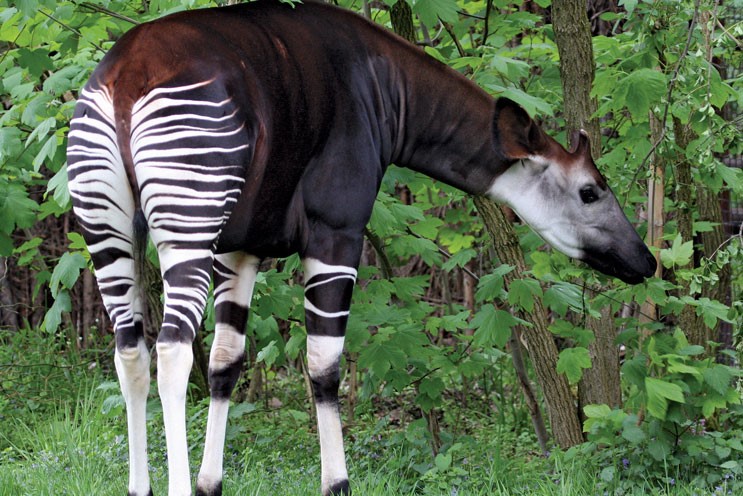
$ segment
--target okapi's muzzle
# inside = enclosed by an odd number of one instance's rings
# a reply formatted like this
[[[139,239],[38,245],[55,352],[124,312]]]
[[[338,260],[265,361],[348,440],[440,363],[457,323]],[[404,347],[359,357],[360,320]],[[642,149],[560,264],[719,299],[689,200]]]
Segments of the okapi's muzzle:
[[[629,284],[639,284],[647,278],[652,277],[656,270],[657,266],[656,260],[647,247],[642,241],[627,241],[625,245],[618,248],[611,248],[605,251],[586,249],[583,261],[593,268],[607,275],[618,278]]]

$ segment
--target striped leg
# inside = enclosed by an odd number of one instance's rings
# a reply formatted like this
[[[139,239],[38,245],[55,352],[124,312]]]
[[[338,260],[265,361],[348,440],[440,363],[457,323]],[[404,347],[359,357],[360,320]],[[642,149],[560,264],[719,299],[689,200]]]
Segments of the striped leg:
[[[239,252],[216,256],[214,267],[214,284],[216,325],[214,340],[210,351],[209,378],[211,397],[203,458],[197,484],[197,496],[219,496],[222,492],[222,477],[223,455],[229,400],[242,368],[245,356],[245,329],[258,266],[257,258]]]
[[[170,496],[191,495],[191,486],[186,435],[185,404],[189,374],[193,363],[191,344],[203,316],[214,258],[212,250],[222,227],[239,196],[244,166],[250,161],[251,143],[244,124],[244,116],[240,116],[226,88],[217,79],[184,86],[159,87],[133,104],[131,122],[131,144],[142,206],[150,228],[150,234],[159,254],[165,292],[163,325],[157,341],[158,363],[158,388],[162,403],[167,445]]]
[[[308,370],[312,382],[316,408],[321,451],[322,491],[324,495],[350,494],[343,444],[338,399],[338,391],[340,378],[339,363],[343,347],[344,337],[353,288],[357,272],[355,268],[341,265],[329,265],[312,258],[305,258],[303,262],[305,271],[305,305],[307,332],[307,348]]]
[[[126,407],[129,444],[129,472],[128,493],[132,496],[151,496],[146,443],[146,402],[150,386],[150,356],[144,341],[143,330],[143,305],[138,285],[139,276],[135,262],[133,245],[134,201],[117,147],[113,121],[113,111],[110,96],[105,89],[88,89],[82,92],[69,135],[68,160],[69,185],[75,213],[78,218],[96,270],[96,277],[105,307],[112,321],[116,336],[115,365]]]
[[[166,248],[159,252],[164,282],[165,293],[163,325],[156,346],[157,352],[158,388],[162,405],[168,457],[169,485],[168,495],[172,496],[191,495],[191,487],[186,430],[185,408],[188,380],[193,361],[192,342],[202,318],[206,303],[213,258],[211,250],[195,250]]]

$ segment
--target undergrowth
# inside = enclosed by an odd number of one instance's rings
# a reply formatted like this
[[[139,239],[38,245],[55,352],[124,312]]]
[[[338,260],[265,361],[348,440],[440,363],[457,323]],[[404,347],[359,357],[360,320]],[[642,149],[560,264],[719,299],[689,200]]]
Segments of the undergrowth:
[[[647,494],[670,495],[737,494],[742,479],[721,469],[713,484],[684,481],[684,467],[670,465],[664,479],[623,464],[629,455],[617,447],[602,449],[589,442],[572,450],[542,457],[527,425],[496,414],[485,414],[487,406],[473,401],[465,408],[455,401],[447,402],[439,420],[442,426],[440,454],[434,456],[425,420],[413,416],[401,422],[385,402],[360,403],[354,421],[346,421],[346,449],[353,489],[359,495],[562,495]],[[31,332],[0,335],[0,426],[0,496],[33,495],[104,495],[126,494],[127,452],[125,413],[111,367],[110,353],[79,354],[62,352],[62,344],[51,344]],[[296,399],[304,397],[301,375],[290,372],[276,377],[270,386],[271,402],[258,404],[240,403],[232,406],[225,453],[225,495],[319,495],[319,448],[309,406]],[[154,383],[148,409],[148,433],[151,477],[155,494],[167,493],[166,455],[161,413]],[[187,416],[192,472],[197,472],[202,453],[208,401],[190,397]]]

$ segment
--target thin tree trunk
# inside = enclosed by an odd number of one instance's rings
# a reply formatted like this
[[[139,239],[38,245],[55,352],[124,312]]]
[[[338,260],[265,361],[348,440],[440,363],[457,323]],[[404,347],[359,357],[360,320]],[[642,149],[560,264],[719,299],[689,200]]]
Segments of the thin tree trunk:
[[[585,0],[554,0],[552,7],[553,27],[560,60],[560,70],[564,101],[563,110],[568,130],[586,129],[590,136],[593,157],[597,158],[601,152],[601,136],[598,118],[593,118],[597,108],[597,101],[590,96],[594,75],[594,61],[590,25],[588,21]]]
[[[415,44],[416,40],[412,15],[412,10],[409,3],[405,0],[399,0],[390,8],[390,17],[393,29],[394,32],[411,43]]]
[[[548,453],[548,445],[549,437],[545,426],[544,421],[535,392],[527,373],[521,342],[521,332],[519,328],[515,326],[509,340],[509,344],[511,352],[512,360],[530,415],[538,442],[543,454]]]
[[[601,154],[601,137],[599,120],[594,116],[597,109],[597,102],[590,94],[594,76],[594,60],[590,25],[588,21],[585,0],[554,0],[552,13],[554,30],[560,59],[560,70],[564,101],[564,110],[569,136],[574,131],[581,129],[588,131],[591,141],[592,155],[596,160]],[[610,309],[602,309],[602,317],[598,319],[585,315],[586,327],[592,331],[596,338],[588,347],[592,362],[592,367],[584,371],[583,377],[579,384],[579,400],[580,412],[585,404],[599,403],[619,406],[621,398],[620,374],[618,360],[618,349],[615,343],[616,331]]]
[[[0,326],[6,326],[13,330],[18,330],[20,327],[20,321],[17,310],[15,310],[16,300],[13,293],[13,289],[8,276],[8,259],[5,257],[0,257]]]
[[[674,172],[676,181],[675,194],[675,212],[678,230],[683,242],[693,241],[693,210],[694,202],[693,193],[694,187],[692,173],[692,165],[684,154],[680,154],[675,163]],[[704,345],[706,338],[702,320],[696,315],[694,307],[690,305],[683,305],[679,319],[679,325],[691,343]],[[683,126],[679,120],[674,117],[674,132],[677,145],[684,150],[692,138],[690,129]],[[690,281],[679,281],[681,288],[679,292],[681,297],[690,295]],[[686,268],[692,268],[695,262],[691,260]]]
[[[529,354],[546,401],[549,419],[556,443],[563,449],[583,442],[581,425],[578,418],[575,402],[566,377],[556,372],[558,352],[548,325],[545,309],[540,298],[535,298],[533,312],[521,317],[533,324],[533,328],[524,334],[528,347]],[[516,275],[524,273],[527,269],[516,233],[500,208],[494,203],[482,197],[475,197],[474,201],[487,229],[494,241],[496,252],[502,262],[517,267],[514,271],[505,278],[508,285]]]

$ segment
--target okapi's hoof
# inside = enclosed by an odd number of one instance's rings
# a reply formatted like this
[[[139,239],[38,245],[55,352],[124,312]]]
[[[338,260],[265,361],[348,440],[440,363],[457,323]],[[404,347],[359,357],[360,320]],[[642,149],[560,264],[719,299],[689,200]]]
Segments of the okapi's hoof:
[[[221,480],[214,484],[210,488],[204,487],[200,485],[197,485],[196,492],[196,496],[222,496],[222,482]]]
[[[348,480],[343,480],[334,483],[327,491],[324,496],[349,496],[351,493],[349,482]]]
[[[153,496],[153,493],[151,487],[146,494],[145,496]],[[128,491],[127,496],[140,496],[135,493],[131,492],[129,492]]]

